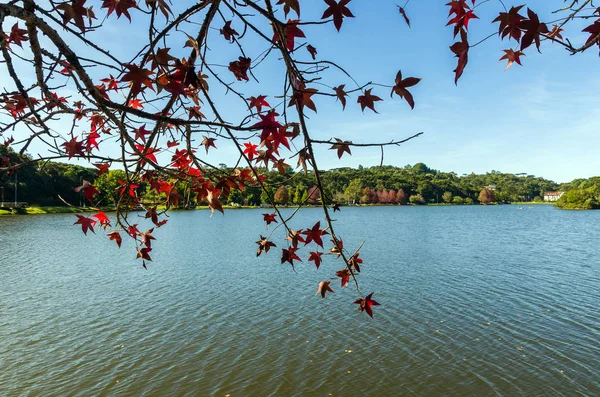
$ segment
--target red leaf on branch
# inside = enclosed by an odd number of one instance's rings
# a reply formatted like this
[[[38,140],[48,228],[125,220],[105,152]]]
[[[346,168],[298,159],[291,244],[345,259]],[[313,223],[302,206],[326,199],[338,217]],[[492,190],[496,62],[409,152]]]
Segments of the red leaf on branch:
[[[507,60],[508,62],[507,66],[505,70],[508,70],[512,65],[515,62],[520,65],[522,65],[520,60],[520,56],[526,55],[523,52],[519,51],[515,52],[515,51],[511,49],[506,49],[508,50],[503,50],[506,54],[500,58],[499,61],[503,60]]]
[[[593,40],[597,39],[600,34],[600,19],[596,20],[593,24],[588,26],[582,30],[583,32],[590,33],[590,37],[586,41],[585,45],[587,45],[593,41]],[[597,43],[600,49],[600,40],[598,40]]]
[[[333,88],[336,94],[337,99],[339,99],[343,106],[343,110],[345,109],[346,103],[346,99],[345,97],[349,95],[345,92],[345,84],[343,84]]]
[[[422,80],[419,78],[409,77],[405,79],[402,79],[402,74],[400,70],[399,70],[396,77],[394,86],[390,94],[390,98],[395,92],[400,98],[404,98],[411,107],[411,109],[414,109],[414,100],[412,94],[405,88],[411,87],[419,83]]]
[[[27,30],[19,28],[18,23],[16,23],[12,26],[10,34],[8,39],[9,43],[13,43],[17,45],[22,48],[22,43],[23,41],[27,41],[30,39],[27,35]]]
[[[266,221],[268,227],[272,222],[278,223],[278,221],[276,219],[276,214],[274,213],[271,214],[265,213],[263,215],[262,213],[265,223]]]
[[[293,247],[289,247],[288,249],[282,249],[282,255],[281,262],[282,264],[286,262],[290,263],[292,267],[294,269],[294,265],[293,261],[295,260],[302,261],[296,254],[297,248]]]
[[[411,27],[410,21],[403,7],[399,6],[398,6],[400,14],[401,14],[409,28]]]
[[[82,228],[83,233],[87,236],[87,230],[91,230],[94,234],[95,232],[93,228],[97,221],[91,218],[82,216],[81,215],[77,215],[75,216],[79,219],[73,224],[80,224]]]
[[[257,149],[258,147],[259,146],[251,143],[244,143],[245,148],[243,152],[248,158],[249,160],[253,160],[254,157],[258,155]]]
[[[528,8],[527,12],[529,19],[522,20],[519,24],[520,29],[526,31],[521,40],[521,51],[527,48],[535,41],[536,47],[539,53],[540,41],[540,35],[548,33],[549,31],[545,23],[540,23],[538,16],[535,12]]]
[[[92,164],[99,169],[97,176],[99,176],[105,173],[108,173],[111,163],[94,163],[96,164]]]
[[[309,44],[308,43],[307,48],[306,46],[307,50],[310,54],[313,60],[316,60],[317,50],[316,48]]]
[[[322,298],[325,298],[327,292],[331,292],[334,293],[334,291],[330,286],[330,281],[323,281],[319,283],[317,291],[315,295],[321,294]]]
[[[523,5],[517,7],[513,7],[507,12],[503,12],[499,13],[499,16],[494,19],[492,23],[499,22],[499,29],[498,34],[503,38],[508,36],[518,42],[520,41],[521,35],[522,33],[519,27],[519,25],[525,17],[518,12],[523,8]]]
[[[151,134],[151,131],[145,130],[146,124],[145,124],[140,127],[141,128],[134,129],[135,135],[134,139],[136,140],[141,139],[144,144],[146,141],[146,140],[145,136]]]
[[[67,25],[72,18],[74,23],[81,31],[83,34],[85,31],[85,26],[84,17],[88,18],[90,27],[92,19],[96,19],[95,15],[91,7],[84,7],[87,0],[73,0],[70,4],[65,2],[60,4],[56,6],[56,9],[63,11],[62,18],[63,25]]]
[[[294,10],[298,16],[299,18],[300,14],[300,8],[299,1],[297,0],[280,0],[275,4],[279,5],[283,4],[284,6],[284,15],[287,19],[287,16],[290,11],[290,10]]]
[[[289,20],[282,28],[286,43],[286,47],[289,51],[293,52],[295,47],[295,38],[304,38],[306,37],[303,31],[297,27],[299,20]],[[274,28],[274,35],[272,39],[274,43],[281,40],[279,32]]]
[[[122,77],[121,82],[129,82],[131,86],[131,94],[134,99],[139,94],[142,89],[142,85],[149,88],[154,91],[153,84],[152,80],[148,77],[155,73],[147,69],[142,69],[135,65],[131,64],[126,64],[126,66],[129,71]]]
[[[325,19],[333,16],[333,21],[336,28],[339,31],[343,22],[343,17],[355,17],[351,12],[346,6],[351,0],[340,0],[338,3],[334,0],[324,0],[327,5],[329,6],[322,15],[321,19]]]
[[[371,89],[367,89],[364,94],[358,97],[357,101],[360,105],[363,112],[365,108],[369,108],[376,113],[379,113],[375,110],[374,106],[374,102],[378,101],[382,101],[383,100],[379,97],[371,94]]]
[[[215,144],[216,138],[210,138],[206,136],[203,136],[203,140],[201,143],[205,148],[206,149],[206,153],[208,154],[209,148],[212,147],[217,148]]]
[[[320,230],[320,220],[310,229],[306,229],[301,233],[306,236],[305,241],[305,245],[307,245],[313,241],[319,246],[323,247],[322,236],[330,234],[325,230]]]
[[[139,234],[140,236],[140,243],[145,245],[146,247],[150,249],[151,247],[151,241],[156,239],[152,236],[153,228]]]
[[[119,19],[121,15],[125,15],[131,23],[131,17],[129,13],[129,9],[134,8],[138,8],[137,4],[135,0],[103,0],[103,4],[100,8],[107,8],[108,10],[107,16],[110,16],[114,11]]]
[[[110,220],[103,211],[100,211],[96,214],[92,216],[97,219],[101,226],[105,229],[111,225]]]
[[[556,25],[553,25],[553,27],[551,31],[547,34],[548,37],[552,39],[552,41],[555,41],[555,39],[559,39],[562,40],[563,38],[561,34],[561,33],[565,30]]]
[[[152,261],[151,257],[149,256],[149,252],[153,251],[152,250],[151,248],[146,248],[148,247],[142,248],[138,247],[137,250],[138,253],[137,254],[136,259],[141,258],[144,260]],[[146,268],[146,266],[144,262],[143,263],[144,268]]]
[[[360,299],[354,302],[354,304],[358,304],[360,305],[358,310],[362,312],[363,311],[365,311],[370,317],[374,317],[373,316],[372,306],[376,306],[380,305],[378,302],[373,300],[372,297],[373,293],[367,295],[364,299]]]
[[[315,263],[316,267],[317,271],[318,270],[322,262],[322,258],[323,252],[310,252],[310,256],[308,260],[309,262],[312,261]]]
[[[467,39],[467,35],[465,31],[461,31],[461,42],[457,42],[450,46],[450,50],[454,53],[458,60],[457,68],[454,70],[455,74],[455,84],[457,84],[458,79],[462,76],[464,69],[468,62],[468,56],[469,44]]]
[[[108,233],[107,235],[111,241],[115,241],[120,249],[122,242],[122,238],[119,232],[117,231],[113,231],[115,232]]]
[[[227,40],[233,43],[235,39],[235,36],[239,36],[239,33],[231,27],[231,25],[232,21],[226,21],[224,26],[220,30],[220,34],[222,34],[225,38]]]
[[[251,61],[252,59],[240,56],[237,61],[230,62],[228,69],[232,72],[238,81],[244,80],[248,81],[249,79],[247,73],[250,67]]]
[[[65,148],[65,152],[68,154],[68,158],[70,159],[76,155],[83,156],[85,156],[84,148],[85,149],[84,145],[82,141],[77,141],[76,137],[74,137],[69,141],[62,144],[60,145]]]
[[[87,198],[90,203],[93,203],[93,196],[100,193],[91,183],[85,180],[83,180],[82,185],[74,189],[74,191],[78,193],[82,191],[85,198]]]
[[[262,107],[264,106],[266,107],[270,107],[269,103],[265,100],[266,96],[262,95],[260,95],[257,97],[252,96],[246,99],[250,102],[249,107],[250,109],[255,108],[259,114],[262,110]]]
[[[341,280],[341,287],[343,287],[347,286],[349,282],[350,276],[351,275],[348,269],[343,269],[345,270],[337,271],[336,274]]]
[[[302,82],[296,87],[288,105],[289,108],[297,104],[302,111],[305,106],[317,113],[316,107],[311,97],[319,91],[313,88],[306,88]]]
[[[276,245],[272,242],[267,240],[267,238],[266,238],[261,235],[260,240],[255,243],[259,245],[256,256],[260,256],[263,252],[268,253],[271,247],[276,247]]]
[[[358,252],[348,259],[348,264],[355,270],[360,273],[360,264],[364,263],[363,262],[363,260],[359,258],[359,254]]]
[[[343,153],[347,153],[351,155],[350,145],[353,142],[349,141],[342,141],[341,139],[335,138],[333,139],[335,139],[337,143],[333,144],[333,146],[328,150],[337,150],[337,154],[340,160],[343,154]]]

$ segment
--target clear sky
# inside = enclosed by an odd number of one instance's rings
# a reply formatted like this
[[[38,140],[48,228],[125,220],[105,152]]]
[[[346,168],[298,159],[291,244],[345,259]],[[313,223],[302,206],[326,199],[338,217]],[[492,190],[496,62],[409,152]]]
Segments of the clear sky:
[[[337,137],[357,143],[401,139],[420,131],[426,134],[400,147],[386,149],[384,164],[400,166],[422,162],[432,168],[459,173],[496,171],[533,174],[561,182],[600,174],[600,158],[597,154],[600,147],[600,82],[598,48],[594,47],[582,54],[571,56],[559,45],[543,41],[540,54],[532,47],[528,48],[520,66],[515,64],[505,72],[506,61],[498,61],[506,48],[516,48],[516,44],[495,36],[470,50],[469,63],[458,85],[453,84],[456,59],[448,47],[453,43],[451,27],[446,27],[448,9],[443,2],[428,0],[411,1],[406,8],[412,24],[410,29],[403,22],[394,1],[382,0],[376,1],[354,0],[348,5],[357,18],[345,18],[340,34],[330,25],[303,26],[308,42],[317,47],[319,58],[333,60],[347,69],[360,84],[371,80],[392,85],[397,70],[402,69],[404,76],[422,77],[421,83],[411,89],[417,103],[414,110],[396,96],[390,100],[388,88],[374,87],[373,93],[383,98],[376,106],[379,115],[367,110],[362,114],[353,94],[344,113],[335,98],[316,98],[318,114],[309,113],[309,127],[314,137],[325,139]],[[116,52],[128,52],[148,34],[132,10],[133,24],[123,17],[118,20],[112,16],[107,20],[107,31],[96,37]],[[353,154],[340,159],[325,146],[319,150],[319,166],[326,169],[347,166],[371,166],[380,164],[380,150],[352,148]],[[471,21],[469,42],[474,43],[496,31],[498,25],[490,23],[500,10],[500,2],[484,2],[475,12],[480,19]],[[263,84],[241,83],[237,86],[247,96],[260,94],[259,88],[281,88],[281,79],[269,77],[277,74],[269,63],[256,73]],[[211,53],[226,64],[240,54],[214,30],[212,36]],[[551,11],[564,5],[562,0],[528,2],[544,22],[555,19]],[[319,0],[300,1],[303,20],[319,19],[327,5]],[[589,35],[580,31],[591,22],[587,20],[570,23],[563,34],[575,44],[583,44]],[[224,149],[210,154],[208,160],[233,165],[233,151]],[[345,83],[351,88],[351,82],[339,74],[326,81],[331,86]],[[89,1],[98,15],[105,15],[98,1]],[[191,3],[176,2],[175,10]],[[506,6],[524,3],[505,1]],[[2,80],[6,81],[7,75],[2,71]]]

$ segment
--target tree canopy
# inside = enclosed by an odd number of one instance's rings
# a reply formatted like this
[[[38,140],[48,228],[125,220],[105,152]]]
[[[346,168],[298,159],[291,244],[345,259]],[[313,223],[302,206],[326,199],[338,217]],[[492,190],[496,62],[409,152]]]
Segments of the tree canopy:
[[[0,43],[4,76],[0,112],[0,131],[5,147],[12,147],[22,156],[0,157],[0,171],[8,173],[37,161],[78,159],[94,165],[98,171],[72,186],[94,205],[103,183],[116,185],[111,199],[117,210],[114,222],[101,212],[90,217],[77,215],[77,223],[85,234],[101,227],[120,246],[121,235],[136,239],[137,255],[144,267],[150,260],[157,229],[168,222],[158,204],[170,208],[192,194],[215,211],[223,212],[223,202],[250,188],[254,197],[274,205],[274,213],[263,216],[267,226],[277,221],[286,238],[280,245],[281,262],[293,266],[303,257],[317,259],[325,248],[340,261],[342,270],[329,271],[331,276],[317,289],[324,298],[332,280],[353,281],[359,295],[358,308],[370,315],[377,302],[358,288],[360,247],[345,247],[332,222],[325,176],[318,164],[317,147],[329,148],[337,158],[352,155],[363,147],[379,147],[383,156],[385,148],[401,145],[423,134],[417,131],[382,142],[353,142],[343,137],[343,131],[321,134],[309,118],[329,101],[338,102],[340,112],[350,107],[376,113],[386,95],[399,98],[408,109],[419,105],[415,95],[422,77],[416,70],[406,70],[400,65],[372,65],[385,70],[386,81],[357,80],[334,59],[321,58],[319,31],[347,29],[348,20],[355,17],[351,0],[325,0],[307,14],[308,0],[203,0],[192,3],[163,0],[89,0],[16,0],[0,4]],[[556,14],[541,17],[527,5],[509,6],[506,2],[456,0],[447,3],[449,34],[455,40],[447,54],[456,58],[454,77],[456,84],[467,69],[470,54],[483,41],[498,38],[508,68],[519,63],[527,51],[540,51],[542,44],[561,46],[573,55],[600,45],[600,11],[591,0],[557,2]],[[314,182],[298,200],[323,206],[323,218],[301,230],[291,230],[276,204],[291,200],[291,192],[280,192],[279,201],[274,197],[279,187],[268,186],[262,168],[290,177],[291,165],[314,176]],[[492,22],[494,33],[483,39],[472,39],[469,31],[482,7],[491,8],[497,16]],[[411,26],[411,2],[400,5],[388,2],[400,25]],[[217,150],[229,152],[235,167],[224,167],[211,161],[210,154]],[[133,23],[148,35],[145,42],[127,42],[127,25]],[[567,40],[567,26],[578,18],[591,22],[580,32],[572,32],[578,40]],[[431,186],[423,182],[409,198],[416,203],[427,202]],[[391,196],[384,182],[362,195],[390,201]],[[275,246],[270,234],[257,240],[259,256]],[[146,223],[127,217],[128,209],[140,206],[146,211]],[[156,202],[144,202],[139,192],[143,184],[155,193]],[[103,37],[117,28],[122,43],[109,42]],[[414,174],[433,174],[423,163],[415,165]],[[109,181],[100,179],[113,169],[123,173]],[[34,142],[45,150],[25,157]],[[362,51],[351,43],[337,51]],[[360,194],[351,190],[353,201]],[[359,18],[379,18],[374,15]]]

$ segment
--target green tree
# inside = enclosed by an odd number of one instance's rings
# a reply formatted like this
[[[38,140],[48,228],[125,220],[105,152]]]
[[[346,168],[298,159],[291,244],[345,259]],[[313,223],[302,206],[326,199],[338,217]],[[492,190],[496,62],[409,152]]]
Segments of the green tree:
[[[451,203],[453,200],[453,194],[451,192],[447,191],[442,195],[442,199],[447,203]]]

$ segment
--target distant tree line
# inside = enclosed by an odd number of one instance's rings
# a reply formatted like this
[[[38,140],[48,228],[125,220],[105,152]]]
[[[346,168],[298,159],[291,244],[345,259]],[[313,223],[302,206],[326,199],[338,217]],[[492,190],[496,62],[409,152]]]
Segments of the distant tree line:
[[[565,209],[600,209],[600,177],[593,177],[588,179],[576,179],[569,183],[563,184],[560,186],[560,190],[565,192],[556,203],[557,207]]]
[[[600,191],[600,178],[580,179],[560,186],[555,182],[531,175],[501,173],[495,170],[485,174],[465,174],[460,176],[452,172],[442,172],[432,169],[421,163],[399,167],[390,166],[363,168],[339,168],[323,172],[322,178],[325,188],[326,196],[322,198],[315,186],[316,182],[312,173],[296,172],[291,167],[287,167],[284,174],[277,170],[262,170],[268,189],[264,192],[257,186],[246,186],[242,189],[232,189],[228,203],[243,205],[259,205],[268,202],[267,194],[272,195],[277,203],[284,205],[317,204],[324,200],[328,203],[351,204],[412,204],[419,205],[442,203],[458,205],[480,203],[508,203],[512,202],[542,200],[543,192],[556,190],[560,188],[568,191],[561,202],[583,201],[591,207],[598,204],[597,196]],[[92,182],[100,193],[101,205],[108,207],[115,204],[122,181],[126,179],[123,170],[111,170],[97,177],[98,169],[69,164],[52,162],[26,164],[17,170],[18,200],[38,205],[62,205],[65,201],[74,205],[81,205],[86,201],[73,189],[86,181]],[[186,182],[180,182],[175,185],[177,190],[175,204],[181,207],[197,205],[194,192]],[[15,175],[0,171],[0,182],[6,201],[13,201]],[[159,201],[155,191],[142,183],[137,189],[137,194],[147,202]],[[0,146],[0,162],[6,164],[16,161],[18,157],[27,158]]]

